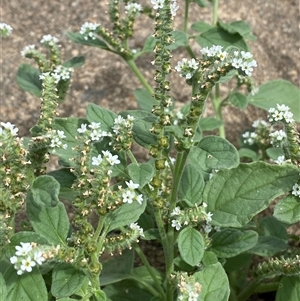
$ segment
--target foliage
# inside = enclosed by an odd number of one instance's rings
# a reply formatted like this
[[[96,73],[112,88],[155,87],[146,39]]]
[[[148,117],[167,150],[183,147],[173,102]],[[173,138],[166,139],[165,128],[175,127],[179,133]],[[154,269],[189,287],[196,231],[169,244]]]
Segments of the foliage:
[[[275,80],[257,87],[250,77],[257,64],[249,50],[247,40],[254,40],[250,25],[243,21],[227,23],[217,19],[218,1],[186,0],[184,30],[173,30],[173,21],[178,7],[176,1],[151,1],[152,7],[144,7],[132,1],[111,0],[108,13],[112,26],[111,31],[98,24],[85,23],[78,33],[67,33],[73,42],[112,52],[122,57],[144,87],[133,92],[140,109],[117,113],[93,104],[88,105],[85,118],[56,118],[57,107],[65,100],[74,68],[83,66],[84,58],[79,56],[62,63],[58,40],[50,35],[43,36],[41,43],[48,51],[47,56],[31,45],[24,48],[22,55],[35,61],[37,68],[27,64],[21,65],[16,78],[21,88],[41,98],[40,117],[29,138],[17,138],[18,129],[10,123],[1,122],[1,187],[0,279],[1,295],[6,300],[114,301],[159,300],[244,301],[257,292],[277,291],[275,299],[291,301],[300,299],[300,276],[299,237],[287,231],[287,227],[300,222],[300,149],[296,121],[300,121],[299,110],[299,90],[287,81]],[[262,120],[254,121],[252,129],[243,133],[239,150],[227,140],[221,110],[227,105],[232,105],[242,109],[251,104],[268,111],[268,122]],[[134,51],[127,45],[134,32],[134,22],[142,13],[155,20],[154,34],[148,37],[142,49]],[[170,93],[169,74],[175,69],[191,88],[190,102],[177,111]],[[187,34],[188,11],[191,1],[201,7],[213,5],[213,25],[200,21],[191,25],[193,35]],[[145,240],[161,245],[165,260],[164,272],[151,266],[138,241]],[[135,60],[147,52],[154,52],[155,87],[151,87],[135,64]],[[172,50],[183,47],[192,58],[181,60],[174,68],[170,62]],[[148,151],[151,159],[139,163],[130,149],[134,143]],[[58,156],[60,168],[47,173],[46,164],[50,156]],[[235,87],[227,96],[221,97],[219,86],[229,81],[235,82]],[[215,117],[201,117],[207,101],[213,102]],[[16,215],[25,208],[27,220],[21,222],[21,231],[16,231]],[[273,215],[262,217],[261,213],[276,199]],[[201,56],[194,53],[190,46],[192,39],[201,46]],[[12,27],[1,24],[3,35],[8,36]],[[65,203],[72,206],[72,219],[68,214]],[[135,256],[140,258],[142,266],[135,266]],[[219,130],[219,135],[210,135],[206,131]],[[103,259],[109,254],[115,255],[108,260]]]

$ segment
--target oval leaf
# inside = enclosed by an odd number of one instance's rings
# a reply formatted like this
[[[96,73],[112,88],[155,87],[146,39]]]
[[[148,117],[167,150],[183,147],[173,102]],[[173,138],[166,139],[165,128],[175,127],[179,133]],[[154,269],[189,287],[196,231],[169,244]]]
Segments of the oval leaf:
[[[150,181],[153,177],[155,172],[154,168],[151,164],[147,163],[137,164],[133,163],[129,165],[128,166],[128,173],[131,179],[134,183],[139,184],[139,188],[143,188],[146,184],[150,182]]]
[[[271,201],[277,197],[284,194],[291,189],[291,183],[296,183],[299,178],[299,171],[295,166],[289,165],[280,166],[276,165],[272,165],[262,162],[254,162],[256,163],[241,164],[236,168],[228,170],[221,170],[206,184],[203,194],[203,202],[208,204],[207,210],[213,213],[212,222],[215,225],[225,227],[242,227],[248,223],[256,214],[267,208]]]
[[[180,254],[183,260],[187,263],[192,266],[195,266],[200,263],[204,253],[204,241],[202,236],[199,231],[196,230],[191,227],[188,227],[180,231],[178,239],[178,246]]]
[[[42,93],[42,82],[39,78],[41,72],[37,69],[28,64],[22,64],[19,68],[17,74],[17,82],[22,89],[38,97],[41,97]]]
[[[274,210],[274,217],[280,221],[289,224],[293,224],[299,222],[300,222],[300,205],[299,198],[295,196],[291,195],[289,195],[277,203]]]

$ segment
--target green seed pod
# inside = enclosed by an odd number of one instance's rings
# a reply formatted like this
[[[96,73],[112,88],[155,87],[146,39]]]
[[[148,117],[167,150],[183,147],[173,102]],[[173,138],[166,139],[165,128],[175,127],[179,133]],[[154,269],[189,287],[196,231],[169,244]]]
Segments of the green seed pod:
[[[165,169],[166,166],[165,165],[166,159],[157,159],[155,162],[155,166],[157,170],[161,170]]]
[[[154,207],[159,208],[157,209],[162,209],[164,206],[165,202],[163,198],[159,197],[157,197],[153,202]]]
[[[155,176],[151,181],[151,185],[156,188],[157,188],[161,187],[162,183],[162,180],[157,176]]]
[[[165,136],[163,137],[159,137],[158,141],[158,145],[161,147],[168,148],[169,146],[169,138]]]
[[[97,262],[92,262],[89,266],[89,268],[92,273],[97,275],[98,274],[99,274],[102,269],[102,267],[101,263]]]

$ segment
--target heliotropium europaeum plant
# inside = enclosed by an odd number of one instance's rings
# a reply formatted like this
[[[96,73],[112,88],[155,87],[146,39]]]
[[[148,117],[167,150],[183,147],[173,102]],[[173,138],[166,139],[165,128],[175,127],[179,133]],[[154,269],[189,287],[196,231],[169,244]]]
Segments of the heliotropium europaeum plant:
[[[0,280],[2,297],[7,301],[22,300],[85,300],[96,301],[132,300],[245,301],[256,292],[277,291],[277,300],[283,300],[285,291],[289,289],[292,300],[299,299],[300,275],[299,236],[287,233],[287,226],[300,222],[300,161],[299,138],[295,121],[299,116],[288,106],[279,102],[269,109],[268,122],[259,119],[253,123],[253,130],[244,132],[242,136],[243,148],[239,151],[225,137],[225,131],[220,129],[220,136],[204,135],[203,130],[222,125],[221,107],[230,101],[241,106],[260,91],[245,96],[235,90],[221,101],[218,85],[236,77],[238,89],[243,84],[253,91],[253,82],[250,78],[257,64],[239,32],[241,24],[218,22],[222,30],[233,31],[238,44],[203,45],[197,55],[184,43],[185,48],[192,57],[183,59],[173,66],[171,60],[176,38],[183,34],[173,31],[173,20],[179,7],[175,0],[151,0],[152,8],[143,8],[138,2],[112,0],[108,12],[114,28],[110,32],[99,24],[85,23],[79,33],[69,35],[76,42],[114,52],[126,61],[148,92],[135,91],[141,109],[124,111],[117,114],[110,110],[93,104],[88,105],[85,118],[57,118],[56,109],[65,98],[71,77],[70,68],[82,63],[83,59],[75,58],[62,65],[57,39],[47,34],[41,41],[49,50],[48,57],[33,46],[26,47],[22,54],[35,60],[39,70],[27,65],[19,70],[19,84],[42,98],[39,122],[31,129],[32,138],[18,138],[18,128],[8,122],[1,122],[0,134],[1,142],[1,249]],[[135,65],[134,59],[144,52],[136,53],[128,47],[128,39],[133,36],[134,20],[144,12],[154,19],[153,38],[147,39],[145,49],[152,48],[155,86],[150,86]],[[174,111],[176,99],[171,97],[172,84],[168,76],[175,70],[191,88],[190,102],[178,112]],[[164,258],[163,269],[151,265],[141,244],[141,239],[162,247]],[[202,116],[206,103],[211,99],[217,112],[212,125]],[[132,144],[137,144],[149,152],[149,161],[139,162],[132,150]],[[60,169],[48,172],[45,164],[51,155],[59,158]],[[220,28],[212,25],[195,39],[200,41],[214,33],[219,33]],[[28,218],[20,226],[16,224],[16,216],[23,210]],[[275,200],[274,215],[260,215]],[[197,23],[194,27],[203,30],[204,24]],[[247,158],[251,163],[242,163],[240,157]],[[196,1],[200,6],[209,4],[205,1]],[[135,257],[139,257],[141,264],[136,266]],[[34,74],[32,82],[25,74]],[[213,1],[215,13],[218,1]],[[190,1],[186,1],[186,12]]]

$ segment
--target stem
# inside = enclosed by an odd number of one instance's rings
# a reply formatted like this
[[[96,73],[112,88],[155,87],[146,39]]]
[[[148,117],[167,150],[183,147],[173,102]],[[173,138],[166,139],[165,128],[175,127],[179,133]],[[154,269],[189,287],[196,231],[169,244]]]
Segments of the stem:
[[[148,83],[144,76],[141,73],[135,63],[134,60],[130,59],[129,60],[125,60],[128,65],[134,73],[138,78],[143,85],[150,94],[152,95],[154,92],[152,88]]]
[[[218,20],[218,10],[219,0],[213,0],[213,24],[216,25]]]
[[[255,291],[257,287],[261,281],[262,280],[260,276],[259,278],[253,279],[240,293],[239,295],[238,293],[237,300],[240,301],[244,301],[248,300],[248,299]]]
[[[130,159],[132,163],[138,164],[138,163],[131,150],[129,149],[127,152],[127,154]]]
[[[184,22],[183,30],[186,34],[187,32],[188,22],[189,8],[190,0],[185,0],[185,7]]]
[[[133,277],[133,279],[140,283],[140,285],[141,283],[143,287],[147,289],[149,293],[156,297],[159,297],[159,293],[150,285],[145,281],[144,281],[139,277]]]
[[[277,290],[280,284],[280,282],[276,281],[278,282],[264,283],[263,283],[257,286],[255,290],[256,293],[263,293],[272,292]]]
[[[215,95],[211,94],[213,93],[210,94],[212,102],[216,116],[217,119],[223,122],[222,109],[222,105],[220,97],[220,93],[219,84],[217,83],[215,87]],[[224,124],[222,124],[219,128],[219,136],[223,138],[227,137],[226,136]]]
[[[137,243],[133,243],[133,246],[136,252],[140,258],[142,262],[147,269],[154,282],[154,283],[164,301],[166,297],[166,295],[156,276],[151,265],[149,263],[146,257],[140,247]]]

